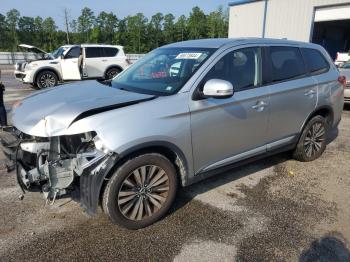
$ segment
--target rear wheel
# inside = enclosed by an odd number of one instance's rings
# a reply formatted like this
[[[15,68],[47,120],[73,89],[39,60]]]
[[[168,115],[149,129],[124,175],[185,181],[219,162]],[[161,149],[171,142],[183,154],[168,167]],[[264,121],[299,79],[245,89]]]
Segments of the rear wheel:
[[[112,79],[122,71],[118,68],[111,68],[109,69],[108,69],[105,75],[105,79],[108,80]]]
[[[326,147],[326,139],[327,135],[328,125],[324,117],[318,115],[312,118],[306,125],[300,137],[299,141],[295,150],[292,156],[297,160],[304,162],[312,161],[316,159],[321,156],[324,151]]]
[[[50,71],[43,71],[39,73],[36,79],[36,86],[41,89],[42,88],[54,87],[55,86],[58,84],[58,78],[56,74],[54,72]]]
[[[172,163],[166,158],[159,154],[151,153],[138,156],[126,162],[118,168],[108,183],[103,196],[103,210],[110,218],[112,222],[130,229],[139,229],[150,225],[157,221],[166,214],[174,201],[177,189],[177,180],[176,171]]]

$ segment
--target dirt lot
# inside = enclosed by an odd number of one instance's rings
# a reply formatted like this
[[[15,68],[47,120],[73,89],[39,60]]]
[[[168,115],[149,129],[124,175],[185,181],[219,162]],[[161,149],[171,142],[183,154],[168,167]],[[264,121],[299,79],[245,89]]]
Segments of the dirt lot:
[[[327,149],[321,158],[311,163],[300,163],[292,160],[288,154],[280,154],[228,172],[179,191],[179,196],[174,207],[166,218],[152,226],[138,231],[130,231],[112,225],[102,212],[93,217],[86,216],[78,203],[65,199],[57,201],[54,206],[47,206],[39,193],[27,193],[23,200],[19,199],[20,191],[16,184],[14,173],[0,172],[0,261],[29,261],[46,260],[73,261],[77,260],[136,261],[311,261],[350,261],[350,107],[344,109],[343,119],[338,130],[332,130]],[[19,85],[12,78],[11,71],[7,69],[3,80],[9,88],[5,97],[8,107],[16,99],[30,92],[25,86]]]

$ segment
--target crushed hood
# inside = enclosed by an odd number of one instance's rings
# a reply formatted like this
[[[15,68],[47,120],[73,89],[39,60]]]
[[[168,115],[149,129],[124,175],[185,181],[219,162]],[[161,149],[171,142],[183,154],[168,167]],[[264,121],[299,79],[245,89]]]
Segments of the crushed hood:
[[[129,92],[113,88],[102,84],[96,81],[85,81],[74,84],[63,85],[58,87],[37,92],[17,103],[12,113],[12,120],[15,127],[26,134],[41,137],[48,137],[58,135],[62,135],[69,128],[71,124],[82,119],[93,115],[153,99],[155,96]]]

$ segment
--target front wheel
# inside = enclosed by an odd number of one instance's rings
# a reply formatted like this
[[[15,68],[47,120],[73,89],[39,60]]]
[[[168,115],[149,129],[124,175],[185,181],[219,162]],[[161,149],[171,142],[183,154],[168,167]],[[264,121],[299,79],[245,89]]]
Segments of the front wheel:
[[[50,71],[44,71],[39,73],[36,79],[36,86],[41,89],[43,88],[47,88],[56,86],[58,83],[58,78],[56,74],[54,72]]]
[[[172,163],[162,155],[153,153],[138,156],[126,162],[118,168],[108,183],[104,193],[102,202],[104,211],[110,218],[113,223],[117,224],[129,229],[139,229],[150,225],[157,221],[166,214],[174,201],[177,189],[177,178],[176,171]]]
[[[306,125],[300,137],[299,141],[295,150],[292,156],[297,160],[304,162],[312,161],[320,157],[323,153],[326,147],[326,141],[328,126],[326,121],[324,117],[318,115],[312,118]]]

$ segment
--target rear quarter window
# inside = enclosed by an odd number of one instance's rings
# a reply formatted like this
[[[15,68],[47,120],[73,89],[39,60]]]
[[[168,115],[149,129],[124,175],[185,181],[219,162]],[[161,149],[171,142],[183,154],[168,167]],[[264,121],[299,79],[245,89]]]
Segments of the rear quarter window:
[[[324,73],[328,71],[330,66],[326,59],[321,52],[315,49],[307,48],[302,48],[301,51],[304,57],[305,61],[306,64],[309,71],[312,75],[320,74]]]
[[[307,71],[301,54],[299,48],[295,47],[273,46],[275,47],[270,47],[271,71],[272,82],[277,82],[286,81],[292,79],[298,78],[306,75]]]
[[[113,57],[117,55],[119,51],[117,48],[109,47],[105,47],[107,48],[103,48],[104,52],[104,56],[107,57]]]

